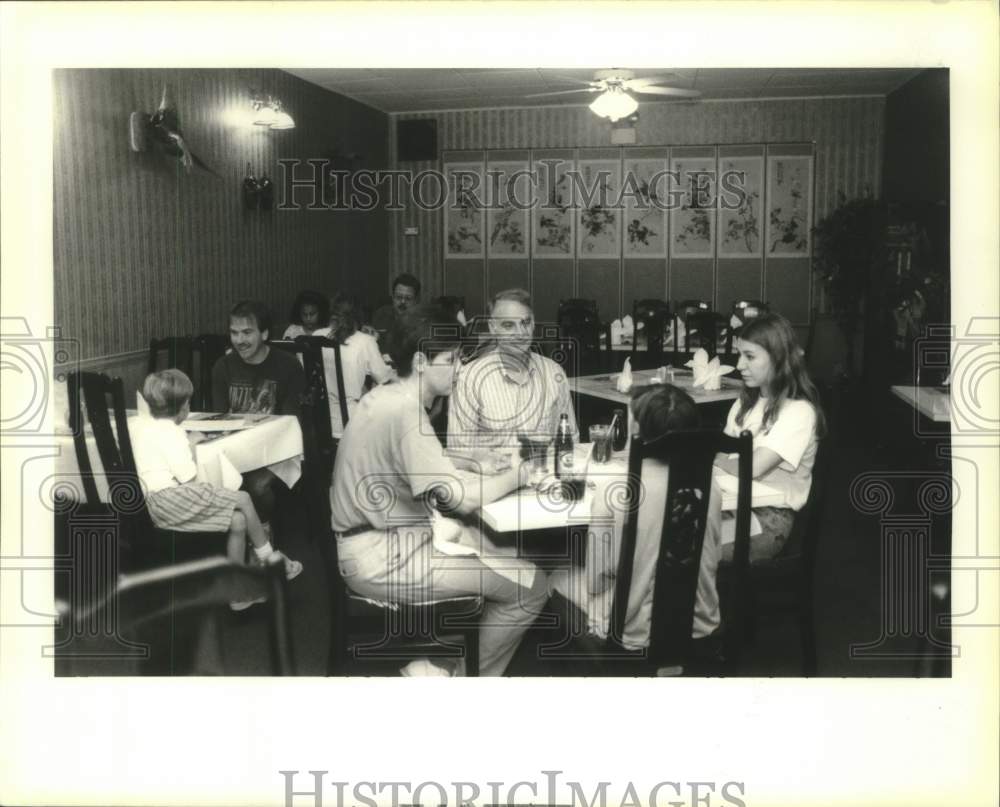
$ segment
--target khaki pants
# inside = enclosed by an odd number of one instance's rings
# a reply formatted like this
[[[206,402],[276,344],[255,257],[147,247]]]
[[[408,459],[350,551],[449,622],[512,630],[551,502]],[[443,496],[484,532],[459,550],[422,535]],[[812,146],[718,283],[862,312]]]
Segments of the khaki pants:
[[[508,555],[497,548],[477,531],[468,528],[462,543],[476,546],[481,552],[499,559],[505,574],[498,573],[474,556],[451,556],[436,552],[430,538],[430,526],[413,526],[396,529],[372,531],[337,539],[340,571],[348,587],[362,596],[389,603],[425,603],[456,596],[475,595],[485,598],[485,611],[480,624],[480,675],[497,676],[504,672],[524,634],[541,611],[548,597],[546,576],[531,563]],[[516,583],[508,574],[524,582]]]

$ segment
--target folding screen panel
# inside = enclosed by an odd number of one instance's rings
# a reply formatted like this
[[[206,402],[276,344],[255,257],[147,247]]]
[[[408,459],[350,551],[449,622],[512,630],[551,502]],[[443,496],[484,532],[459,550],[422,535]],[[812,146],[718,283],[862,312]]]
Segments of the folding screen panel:
[[[810,317],[813,183],[813,150],[811,145],[768,145],[766,175],[766,222],[764,244],[764,296],[774,310],[779,311],[795,324],[806,324]]]
[[[678,147],[670,150],[670,186],[668,191],[673,201],[670,213],[670,250],[668,294],[672,300],[697,299],[712,301],[714,297],[715,242],[716,151],[715,147]]]
[[[446,183],[446,206],[442,217],[444,224],[444,294],[461,296],[465,298],[467,315],[473,316],[484,311],[486,293],[485,284],[485,224],[486,220],[485,169],[485,156],[483,152],[452,152],[444,163],[443,170]],[[425,193],[423,201],[428,204],[430,193]]]
[[[648,298],[667,299],[667,281],[666,264],[668,241],[668,148],[663,148],[625,149],[623,156],[623,189],[624,219],[621,308],[623,313],[630,313],[635,300]]]
[[[763,299],[764,173],[764,146],[720,146],[718,155],[719,187],[716,287],[715,307],[717,311],[727,311],[733,302],[742,299]]]
[[[553,321],[561,299],[578,296],[596,300],[604,320],[630,313],[634,300],[649,297],[671,300],[702,299],[724,312],[737,299],[764,299],[798,325],[808,322],[811,297],[811,231],[813,211],[813,144],[738,145],[447,152],[444,161],[448,203],[444,216],[445,293],[465,296],[469,315],[483,312],[490,297],[502,288],[523,287],[531,290],[538,322]]]

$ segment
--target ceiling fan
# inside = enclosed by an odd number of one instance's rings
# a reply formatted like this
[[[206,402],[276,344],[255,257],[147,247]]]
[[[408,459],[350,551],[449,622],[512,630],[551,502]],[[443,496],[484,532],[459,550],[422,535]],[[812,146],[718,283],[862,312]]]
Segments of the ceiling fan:
[[[528,95],[529,98],[562,95],[577,93],[601,93],[589,107],[598,115],[616,121],[632,114],[639,106],[631,94],[671,96],[678,98],[697,98],[702,94],[698,91],[660,85],[658,82],[676,78],[671,74],[647,77],[636,77],[632,71],[619,69],[599,70],[593,80],[587,81],[569,77],[562,79],[587,85],[578,89],[553,91]]]

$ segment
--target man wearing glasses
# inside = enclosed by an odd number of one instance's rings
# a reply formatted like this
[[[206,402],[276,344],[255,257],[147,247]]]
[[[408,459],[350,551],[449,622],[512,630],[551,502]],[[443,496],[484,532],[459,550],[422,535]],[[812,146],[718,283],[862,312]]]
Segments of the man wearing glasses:
[[[391,304],[385,305],[376,310],[372,318],[371,326],[377,332],[371,335],[377,336],[384,351],[386,347],[383,343],[385,334],[391,330],[399,316],[419,303],[421,287],[420,281],[411,274],[405,273],[396,277],[393,283]]]
[[[491,335],[496,343],[495,348],[461,368],[449,410],[448,449],[489,448],[512,448],[518,446],[518,436],[536,433],[554,436],[561,414],[566,413],[575,438],[578,434],[567,378],[559,365],[531,350],[535,322],[529,293],[522,289],[509,289],[498,293],[491,302],[489,326]]]

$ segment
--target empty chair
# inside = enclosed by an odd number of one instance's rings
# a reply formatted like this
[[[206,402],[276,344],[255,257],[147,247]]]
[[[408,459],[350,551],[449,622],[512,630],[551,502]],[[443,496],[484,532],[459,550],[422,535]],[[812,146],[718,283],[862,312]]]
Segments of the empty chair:
[[[465,297],[454,295],[443,295],[433,299],[434,304],[441,306],[465,329],[468,325],[468,321],[465,315]]]
[[[631,358],[631,365],[635,369],[658,367],[663,364],[663,344],[670,322],[670,305],[663,300],[651,298],[634,301],[632,315],[635,330]],[[643,341],[647,347],[644,353],[638,349]]]
[[[573,375],[595,372],[605,369],[606,362],[601,347],[601,337],[604,336],[605,343],[610,351],[610,324],[601,322],[596,301],[577,298],[560,301],[557,314],[558,338],[561,342],[565,342],[557,356],[566,355],[567,361],[559,362]]]
[[[690,359],[692,354],[699,348],[705,349],[711,358],[719,352],[719,346],[722,340],[721,329],[722,325],[719,315],[714,312],[708,302],[701,300],[684,300],[679,302],[673,317],[675,338],[673,364],[681,366]]]
[[[75,599],[56,603],[75,642],[58,641],[54,647],[57,669],[68,675],[123,673],[154,676],[224,674],[234,669],[244,670],[243,659],[227,661],[224,642],[226,627],[234,620],[227,605],[234,600],[266,599],[267,620],[260,638],[267,646],[268,670],[261,671],[273,675],[293,675],[294,671],[284,573],[281,563],[257,568],[237,565],[223,558],[209,558],[122,575],[101,599],[84,604]],[[98,625],[113,626],[115,631],[93,630]]]
[[[764,314],[769,313],[769,307],[767,303],[754,300],[739,300],[732,303],[730,317],[724,325],[723,335],[725,339],[725,346],[724,350],[727,355],[733,354],[735,338],[739,336],[739,330],[748,322]]]
[[[190,376],[195,388],[192,398],[191,405],[193,411],[212,411],[213,405],[211,398],[212,385],[211,380],[212,369],[217,361],[230,349],[231,343],[228,335],[214,334],[201,334],[192,339],[195,358],[197,363],[196,374]]]
[[[151,373],[161,369],[175,368],[184,372],[189,378],[193,378],[193,345],[191,337],[176,337],[154,338],[150,340],[147,372]]]

